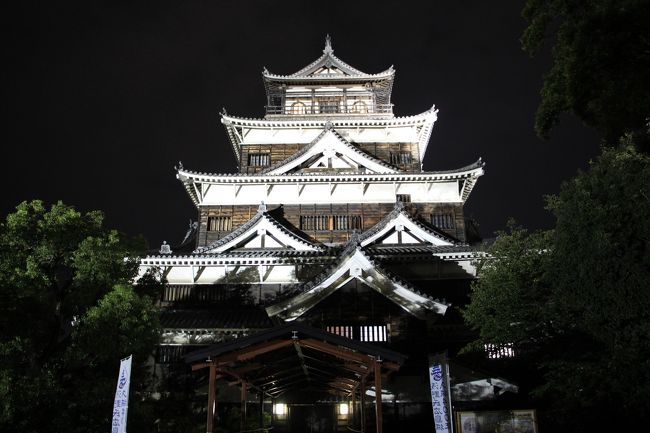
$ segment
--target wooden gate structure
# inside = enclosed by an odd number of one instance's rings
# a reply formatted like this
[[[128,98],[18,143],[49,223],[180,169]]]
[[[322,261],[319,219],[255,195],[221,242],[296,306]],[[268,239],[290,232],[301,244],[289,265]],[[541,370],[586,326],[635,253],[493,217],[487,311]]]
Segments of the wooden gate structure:
[[[306,388],[326,392],[360,402],[361,431],[366,433],[365,397],[370,385],[375,387],[375,405],[376,433],[382,433],[383,423],[381,397],[382,381],[390,374],[398,370],[407,356],[379,346],[350,339],[299,323],[289,323],[246,337],[229,342],[215,345],[187,354],[184,358],[194,371],[209,368],[206,433],[212,433],[214,425],[214,410],[216,399],[216,385],[218,377],[231,377],[241,388],[241,430],[245,429],[247,394],[251,390],[259,394],[261,402],[266,397],[275,400],[287,391]]]

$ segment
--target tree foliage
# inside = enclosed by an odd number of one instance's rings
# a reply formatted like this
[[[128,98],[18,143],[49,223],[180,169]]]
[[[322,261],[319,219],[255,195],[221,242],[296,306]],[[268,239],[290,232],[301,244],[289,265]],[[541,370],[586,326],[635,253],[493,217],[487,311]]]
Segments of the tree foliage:
[[[522,37],[522,45],[529,54],[534,55],[539,52],[546,39],[551,39],[553,62],[551,68],[545,77],[541,93],[542,99],[536,115],[535,126],[538,135],[545,138],[564,112],[572,112],[588,125],[597,128],[609,143],[613,143],[626,132],[641,130],[650,117],[650,28],[650,3],[646,0],[527,0],[522,14],[529,23]]]
[[[621,428],[621,422],[636,425],[648,420],[650,407],[650,158],[637,152],[628,137],[618,148],[606,149],[590,168],[564,184],[559,194],[548,198],[549,207],[558,219],[554,231],[530,233],[514,226],[509,233],[502,233],[489,249],[489,256],[480,266],[479,280],[473,286],[470,306],[465,310],[465,318],[480,334],[479,345],[486,343],[513,343],[523,362],[533,360],[542,375],[541,385],[536,388],[535,395],[552,403],[553,417],[557,422],[554,430],[585,431],[608,425]]]
[[[22,202],[0,225],[0,290],[2,297],[0,304],[0,426],[6,431],[56,431],[81,432],[109,429],[112,410],[112,402],[120,358],[131,354],[135,357],[130,417],[138,417],[145,375],[142,365],[151,354],[158,337],[158,313],[150,296],[152,290],[147,286],[131,285],[137,270],[137,244],[102,226],[103,216],[99,211],[81,213],[59,202],[47,209],[41,201]]]

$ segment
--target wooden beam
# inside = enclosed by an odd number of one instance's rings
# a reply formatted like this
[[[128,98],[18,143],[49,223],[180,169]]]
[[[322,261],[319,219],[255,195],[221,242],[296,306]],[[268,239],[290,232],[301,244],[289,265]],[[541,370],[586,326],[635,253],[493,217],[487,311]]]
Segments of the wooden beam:
[[[255,363],[253,364],[249,364],[242,366],[238,368],[234,368],[230,369],[234,374],[241,375],[261,368],[265,365],[260,363],[259,363]]]
[[[225,355],[215,358],[215,362],[227,364],[228,363],[238,361],[243,361],[254,358],[262,354],[289,346],[294,343],[290,340],[276,340],[274,341],[270,341],[240,349]]]
[[[206,433],[212,433],[213,429],[214,413],[214,409],[216,389],[216,367],[214,364],[210,366],[209,374],[208,393],[207,421],[206,426]]]
[[[299,345],[330,354],[344,360],[353,361],[369,366],[372,365],[372,359],[370,356],[356,352],[346,348],[334,345],[314,339],[308,338],[310,339],[303,339],[299,340]]]
[[[376,433],[383,433],[383,425],[382,402],[382,385],[381,368],[381,364],[379,360],[375,358],[374,362],[375,390]]]
[[[361,378],[360,397],[360,417],[361,433],[365,433],[366,422],[365,415],[365,399],[366,383],[365,376]]]
[[[241,398],[240,421],[240,432],[245,431],[246,422],[247,418],[247,384],[244,380],[241,383]]]

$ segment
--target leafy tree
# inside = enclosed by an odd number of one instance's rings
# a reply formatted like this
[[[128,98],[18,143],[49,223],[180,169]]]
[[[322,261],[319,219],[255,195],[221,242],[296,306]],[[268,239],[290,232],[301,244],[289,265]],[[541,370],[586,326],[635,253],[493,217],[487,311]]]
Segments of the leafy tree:
[[[480,340],[476,345],[487,343],[513,343],[523,362],[534,361],[542,377],[533,394],[550,404],[549,418],[556,421],[552,431],[587,431],[608,426],[620,431],[625,423],[630,426],[644,425],[650,414],[650,157],[637,153],[628,135],[619,148],[606,149],[590,168],[563,185],[559,194],[548,198],[549,207],[558,219],[554,231],[531,233],[519,228],[512,228],[509,234],[502,234],[489,250],[490,256],[480,266],[479,280],[473,285],[471,301],[464,314],[469,324],[480,332]]]
[[[158,337],[158,313],[151,296],[151,281],[146,285],[131,285],[137,271],[136,256],[144,245],[122,237],[116,232],[102,227],[103,214],[96,211],[83,214],[59,202],[47,209],[41,201],[22,202],[0,225],[0,327],[0,429],[10,431],[79,431],[104,430],[109,428],[119,360],[131,353],[134,357],[132,395],[129,412],[130,419],[141,417],[145,372],[143,364],[151,353]]]
[[[548,37],[553,41],[553,62],[550,70],[546,75],[541,93],[542,99],[536,115],[535,126],[538,135],[545,138],[564,112],[572,112],[587,124],[599,130],[608,143],[613,143],[626,132],[642,130],[650,115],[650,44],[650,3],[646,0],[527,0],[522,14],[529,24],[522,37],[522,46],[531,55],[537,54]]]

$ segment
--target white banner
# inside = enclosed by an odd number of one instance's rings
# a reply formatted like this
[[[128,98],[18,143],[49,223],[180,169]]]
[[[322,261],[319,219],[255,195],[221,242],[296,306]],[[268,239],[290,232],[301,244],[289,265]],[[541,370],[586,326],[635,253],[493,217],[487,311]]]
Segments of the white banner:
[[[121,360],[114,402],[111,433],[126,433],[126,432],[129,392],[132,357],[131,355]]]
[[[453,433],[451,418],[451,411],[448,364],[444,353],[429,356],[429,371],[430,387],[435,427],[436,433]]]

